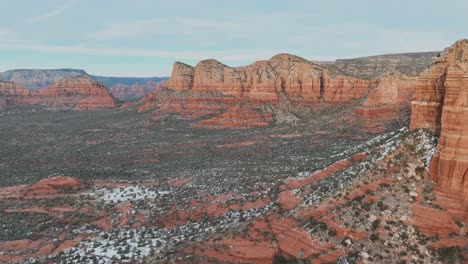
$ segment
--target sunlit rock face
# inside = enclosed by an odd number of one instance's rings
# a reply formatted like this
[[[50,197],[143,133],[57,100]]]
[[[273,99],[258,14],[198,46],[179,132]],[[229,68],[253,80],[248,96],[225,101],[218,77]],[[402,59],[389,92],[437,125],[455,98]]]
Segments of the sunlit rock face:
[[[321,100],[333,103],[344,102],[364,96],[368,91],[373,81],[344,76],[331,76],[325,68],[297,56],[286,54],[279,54],[266,61],[258,61],[247,66],[234,68],[225,65],[213,59],[203,60],[194,67],[181,63],[175,63],[168,87],[176,91],[211,92],[218,92],[228,96],[267,99],[277,98],[279,93],[283,92],[289,96]]]
[[[468,197],[468,39],[458,41],[451,47],[445,50],[444,54],[428,69],[422,73],[418,81],[412,106],[411,129],[425,128],[440,137],[439,144],[431,162],[429,177],[445,190],[450,191],[460,192],[467,201]]]
[[[167,86],[172,91],[186,93],[185,97],[181,94],[164,98],[159,105],[163,112],[180,113],[185,116],[191,116],[190,111],[195,117],[225,111],[231,108],[248,104],[248,108],[260,109],[265,104],[272,104],[284,111],[290,111],[291,107],[284,108],[284,98],[295,106],[301,105],[315,109],[322,107],[334,107],[335,105],[356,103],[353,119],[362,121],[364,127],[367,132],[378,133],[389,130],[389,127],[398,128],[409,122],[410,116],[411,102],[416,86],[416,74],[422,70],[424,64],[430,60],[432,53],[387,55],[356,59],[344,62],[338,61],[332,64],[321,64],[312,62],[300,57],[288,54],[279,54],[268,60],[258,61],[246,66],[238,67],[230,67],[212,59],[200,61],[195,67],[178,62],[174,64],[173,71]],[[151,109],[151,104],[146,101],[142,111]],[[210,103],[207,103],[206,94],[210,94]],[[156,95],[149,98],[155,101]],[[416,66],[407,64],[415,63],[416,59]],[[171,104],[175,107],[166,107]]]
[[[87,110],[105,108],[111,108],[116,106],[116,102],[105,86],[91,79],[89,76],[84,75],[60,80],[50,87],[42,90],[37,94],[41,99],[41,103],[53,105],[63,105],[73,107],[78,110]]]

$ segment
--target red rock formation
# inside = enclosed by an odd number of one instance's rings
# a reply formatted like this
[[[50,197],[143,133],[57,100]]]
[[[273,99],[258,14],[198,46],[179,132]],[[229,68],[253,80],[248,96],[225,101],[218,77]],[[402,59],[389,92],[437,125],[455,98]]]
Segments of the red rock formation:
[[[364,104],[363,105],[364,107],[373,108],[383,105],[393,106],[396,104],[410,104],[413,97],[416,85],[417,78],[413,77],[409,77],[405,75],[395,71],[391,71],[386,74],[380,78],[377,87],[368,95]]]
[[[168,87],[176,91],[186,91],[192,89],[194,77],[194,69],[193,67],[186,64],[180,62],[176,62],[173,67],[173,69],[171,77],[167,84]]]
[[[460,40],[451,47],[445,50],[444,54],[426,71],[419,78],[412,107],[413,111],[411,123],[411,129],[424,128],[428,129],[433,133],[440,136],[439,144],[431,162],[429,178],[437,183],[439,187],[446,190],[460,193],[468,200],[468,88],[468,40]]]
[[[121,100],[130,100],[139,99],[150,93],[158,92],[165,87],[166,81],[155,82],[153,81],[148,81],[146,84],[142,85],[138,83],[135,84],[130,87],[126,85],[120,84],[115,85],[111,87],[110,91],[113,96]]]
[[[323,244],[319,241],[313,239],[308,231],[303,229],[299,227],[299,223],[295,221],[288,218],[285,218],[280,220],[276,220],[271,223],[271,230],[274,235],[278,245],[279,250],[281,251],[282,255],[295,258],[302,259],[308,258],[315,254],[319,254],[323,251],[330,249],[333,245],[333,243]]]
[[[90,79],[89,76],[79,76],[61,80],[50,87],[37,92],[29,91],[15,84],[6,82],[0,82],[0,104],[4,105],[8,104],[12,105],[37,104],[70,108],[81,110],[105,108],[111,108],[116,106],[116,102],[107,90],[107,88],[97,82]]]
[[[111,108],[116,106],[116,102],[105,86],[93,80],[87,76],[84,75],[61,80],[50,87],[42,90],[37,94],[39,95],[41,104],[56,105],[61,105],[71,107],[80,110],[107,108]]]
[[[332,164],[323,170],[317,172],[311,173],[311,174],[304,178],[290,178],[285,180],[285,188],[293,190],[294,189],[298,189],[306,185],[312,184],[312,183],[316,181],[321,180],[335,173],[345,169],[349,167],[353,164],[351,161],[345,160],[341,160]]]
[[[285,54],[279,54],[268,60],[255,62],[248,66],[232,68],[212,59],[201,61],[194,67],[180,63],[175,63],[171,78],[168,82],[168,87],[174,91],[185,92],[164,99],[164,104],[171,105],[161,112],[179,113],[183,116],[191,118],[197,118],[207,114],[213,114],[221,108],[226,110],[230,100],[237,99],[240,104],[250,103],[252,99],[257,100],[256,104],[272,103],[280,107],[285,107],[280,103],[285,100],[295,105],[305,105],[317,110],[320,105],[332,106],[336,104],[351,103],[360,100],[366,99],[361,106],[356,109],[356,116],[364,120],[364,124],[369,132],[379,133],[387,129],[387,123],[397,120],[408,121],[411,97],[414,92],[415,80],[394,71],[374,79],[361,79],[330,71],[324,67],[296,56]],[[204,113],[207,109],[205,101],[208,93],[212,99],[212,109]],[[141,110],[148,110],[151,105],[146,103]],[[200,101],[184,102],[195,98]],[[286,111],[292,111],[290,106]]]
[[[144,104],[138,109],[139,114],[141,112],[143,112],[148,111],[152,106],[155,100],[156,100],[157,94],[153,93],[149,93],[145,95],[139,102]]]
[[[464,201],[462,194],[458,192],[452,192],[442,189],[438,188],[433,192],[436,198],[435,203],[442,207],[446,209],[455,221],[463,221],[468,223],[468,201]]]
[[[171,79],[168,83],[168,87],[177,91],[184,91],[191,90],[195,92],[218,92],[228,96],[257,98],[264,99],[277,99],[279,93],[283,92],[292,97],[298,97],[318,99],[333,103],[347,102],[364,96],[375,82],[370,80],[365,80],[343,76],[330,76],[325,69],[311,62],[299,57],[287,54],[279,54],[266,61],[258,61],[248,66],[233,68],[225,65],[213,59],[205,60],[198,63],[195,68],[181,63],[175,63]]]
[[[31,99],[32,92],[14,83],[8,82],[0,81],[0,106],[12,105],[21,104],[26,104],[30,102],[32,98]]]
[[[324,79],[323,90],[323,101],[331,103],[340,103],[349,102],[356,99],[360,99],[364,97],[376,83],[374,80],[367,80],[359,79],[351,77],[343,76],[338,76],[332,77],[327,74],[325,74],[323,78]]]
[[[335,249],[337,250],[332,250],[326,254],[320,255],[318,259],[315,259],[311,261],[311,264],[333,263],[336,263],[339,258],[346,255],[346,253],[344,250],[340,249]]]
[[[124,98],[127,96],[130,91],[130,87],[126,85],[122,84],[117,84],[113,86],[112,86],[110,90],[111,94],[116,98]]]
[[[460,234],[460,228],[456,224],[447,211],[441,211],[428,207],[424,207],[414,203],[412,210],[414,215],[410,221],[413,225],[417,227],[420,232],[428,236],[435,236],[437,235],[443,238],[449,237],[448,236],[453,233],[456,234]]]
[[[0,96],[13,96],[18,95],[22,96],[25,95],[29,95],[31,92],[24,88],[14,83],[8,82],[0,81]]]
[[[394,71],[390,71],[379,79],[377,87],[368,94],[363,104],[356,108],[355,113],[356,114],[364,119],[365,126],[369,132],[378,133],[382,133],[391,121],[400,121],[406,124],[406,120],[409,116],[411,101],[415,91],[417,79],[414,77],[410,77]]]
[[[77,189],[82,188],[82,183],[78,180],[76,178],[64,176],[57,176],[49,178],[40,181],[34,184],[25,190],[24,193],[25,196],[48,195],[52,195],[56,194],[63,193],[68,190]]]
[[[235,69],[227,66],[213,59],[210,59],[199,62],[195,68],[194,73],[194,81],[192,89],[195,92],[220,92],[226,95],[231,95],[237,97],[241,97],[243,93],[242,88],[242,80],[239,72]]]
[[[291,191],[284,191],[278,194],[278,202],[284,210],[291,210],[297,207],[303,203],[304,202],[300,199],[294,196],[293,192]]]
[[[237,238],[239,239],[229,239],[206,245],[202,250],[198,250],[194,253],[198,255],[205,256],[211,259],[215,259],[219,261],[233,263],[246,263],[267,264],[272,263],[274,257],[278,251],[276,246],[268,242],[254,242],[247,240]]]

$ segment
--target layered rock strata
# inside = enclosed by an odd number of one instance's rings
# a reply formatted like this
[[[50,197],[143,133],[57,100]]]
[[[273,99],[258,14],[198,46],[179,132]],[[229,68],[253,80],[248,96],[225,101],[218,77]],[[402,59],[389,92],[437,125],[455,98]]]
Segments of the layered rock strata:
[[[13,83],[5,82],[0,82],[0,97],[5,105],[21,105],[40,104],[55,107],[62,107],[80,110],[84,110],[106,108],[111,108],[117,105],[115,100],[105,86],[91,79],[86,75],[63,79],[53,85],[38,92],[27,90]]]
[[[285,99],[294,105],[304,105],[316,110],[321,106],[330,107],[339,104],[354,104],[357,119],[362,120],[366,131],[374,133],[380,133],[394,126],[399,128],[408,123],[410,115],[411,101],[416,85],[416,79],[413,74],[420,71],[420,65],[407,73],[403,73],[393,67],[379,69],[379,75],[374,78],[357,78],[354,71],[335,71],[335,67],[317,64],[296,56],[287,54],[279,54],[268,60],[255,62],[247,66],[232,68],[212,59],[201,61],[194,67],[183,63],[175,62],[171,78],[167,84],[168,88],[179,93],[186,93],[185,99],[180,95],[166,98],[164,103],[158,106],[180,104],[174,101],[191,101],[190,105],[185,103],[183,107],[176,107],[171,110],[180,109],[181,114],[187,116],[191,110],[200,114],[200,108],[206,110],[205,96],[199,96],[208,93],[220,103],[216,107],[211,103],[211,108],[220,108],[224,111],[233,106],[228,103],[235,98],[240,104],[250,104],[254,99],[256,108],[261,108],[263,104],[273,104],[282,108],[281,102]],[[405,64],[404,60],[394,62],[400,66]],[[143,110],[151,109],[150,105],[146,102]],[[367,61],[366,68],[370,67],[372,61]],[[206,114],[213,114],[212,109]]]
[[[325,68],[299,57],[286,54],[279,54],[266,61],[259,61],[244,67],[232,68],[212,59],[201,61],[194,67],[179,62],[175,63],[170,81],[168,83],[168,87],[176,91],[211,92],[217,92],[228,96],[267,99],[277,99],[281,91],[292,97],[310,98],[332,103],[346,102],[363,97],[375,83],[375,81],[361,79],[345,76],[330,76]]]
[[[130,86],[122,84],[118,84],[111,87],[110,91],[113,96],[118,99],[123,101],[130,100],[141,99],[147,94],[157,92],[164,88],[166,81],[154,82],[156,81],[148,81],[147,83],[143,84],[136,83],[136,84]]]
[[[429,176],[431,180],[435,181],[440,188],[447,191],[461,193],[465,200],[468,201],[468,39],[458,41],[451,47],[445,50],[441,57],[431,65],[431,67],[422,73],[418,80],[412,107],[412,116],[410,128],[414,130],[420,128],[427,129],[439,137],[439,144],[431,162]]]

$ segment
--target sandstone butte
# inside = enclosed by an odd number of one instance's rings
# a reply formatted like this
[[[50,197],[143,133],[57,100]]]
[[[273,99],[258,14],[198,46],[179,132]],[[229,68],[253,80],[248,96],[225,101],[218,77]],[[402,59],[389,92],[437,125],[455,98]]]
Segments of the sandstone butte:
[[[17,104],[18,102],[18,98],[20,98],[27,97],[31,95],[31,92],[24,88],[14,83],[10,82],[0,81],[0,107],[13,104]]]
[[[418,79],[412,107],[411,130],[422,128],[427,129],[440,139],[430,165],[429,178],[437,183],[439,188],[448,192],[461,194],[465,201],[465,209],[468,201],[468,39],[458,41],[444,52],[430,67],[422,73]]]
[[[296,56],[285,54],[279,54],[266,61],[258,61],[248,66],[233,68],[225,65],[213,59],[201,61],[194,67],[182,63],[176,62],[170,79],[167,86],[175,91],[216,92],[237,97],[268,99],[277,100],[279,92],[283,92],[293,97],[298,97],[314,99],[329,102],[341,102],[363,97],[375,81],[342,76],[333,77],[321,66]]]
[[[382,127],[374,124],[388,122],[405,117],[408,119],[411,100],[416,86],[416,78],[407,76],[391,68],[386,73],[372,79],[363,79],[329,70],[326,66],[317,64],[296,56],[287,54],[279,54],[268,60],[258,61],[247,66],[232,68],[212,59],[200,61],[195,67],[179,62],[174,63],[171,79],[166,83],[168,88],[179,93],[164,100],[159,106],[172,113],[176,112],[186,116],[196,113],[193,118],[224,111],[243,104],[248,103],[250,108],[260,109],[264,103],[280,104],[281,98],[285,95],[293,103],[310,105],[314,108],[322,104],[330,106],[337,104],[354,102],[359,100],[360,106],[356,108],[355,115],[364,120],[369,131],[377,133],[383,131]],[[149,110],[152,101],[145,101],[145,105],[140,111]],[[206,99],[206,93],[211,93],[211,98]],[[215,119],[218,123],[222,117]],[[179,92],[186,93],[185,97]],[[203,126],[203,123],[195,126]]]
[[[86,75],[63,79],[57,82],[50,87],[44,89],[38,92],[28,90],[16,84],[5,82],[0,82],[0,103],[3,99],[4,105],[20,105],[39,104],[51,106],[56,106],[70,108],[78,110],[84,110],[106,108],[111,108],[117,105],[115,100],[105,86],[91,79]]]

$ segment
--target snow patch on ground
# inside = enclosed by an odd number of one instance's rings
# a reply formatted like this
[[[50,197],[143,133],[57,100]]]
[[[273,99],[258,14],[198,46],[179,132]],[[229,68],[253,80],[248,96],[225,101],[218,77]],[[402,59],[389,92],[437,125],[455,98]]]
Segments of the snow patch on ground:
[[[154,198],[163,197],[170,194],[170,191],[166,191],[158,190],[157,187],[151,186],[128,186],[130,187],[125,187],[107,188],[99,189],[94,192],[94,194],[102,198],[103,201],[107,203],[113,203],[134,201],[150,199]]]

